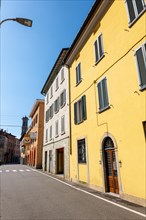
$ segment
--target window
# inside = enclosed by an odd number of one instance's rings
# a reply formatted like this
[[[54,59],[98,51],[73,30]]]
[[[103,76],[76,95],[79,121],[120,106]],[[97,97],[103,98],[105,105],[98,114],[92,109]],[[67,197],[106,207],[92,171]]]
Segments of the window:
[[[146,88],[146,43],[140,47],[136,52],[135,54],[137,67],[140,85],[141,90]]]
[[[94,43],[95,57],[95,63],[99,62],[104,55],[103,46],[102,38],[102,34],[100,34],[97,39]]]
[[[53,103],[50,107],[50,118],[54,117],[53,116]]]
[[[54,105],[54,111],[56,114],[59,110],[59,97],[55,100]]]
[[[76,68],[76,85],[78,85],[81,81],[81,63],[79,63]]]
[[[102,111],[108,108],[109,106],[108,94],[107,87],[107,80],[105,77],[103,80],[99,82],[97,86],[98,88],[98,92],[99,106],[99,111]]]
[[[75,103],[74,104],[74,123],[77,124],[78,124],[82,122],[87,119],[86,110],[86,96],[84,96],[86,95],[82,96],[82,98]]]
[[[35,119],[37,124],[38,120],[38,115],[37,114]]]
[[[46,98],[46,104],[50,103],[49,102],[49,93],[48,91]]]
[[[64,77],[64,68],[62,68],[61,73],[61,84],[63,82],[65,78]]]
[[[77,141],[78,151],[78,163],[86,163],[86,152],[85,139],[82,139]]]
[[[59,124],[58,119],[55,123],[55,136],[56,138],[59,134],[58,127],[59,129],[58,124]]]
[[[50,109],[49,108],[46,112],[46,124],[49,120],[49,113]]]
[[[143,122],[143,127],[145,139],[146,139],[146,121]]]
[[[65,116],[62,116],[61,119],[61,134],[64,134],[65,132]]]
[[[48,142],[48,129],[46,129],[46,140],[44,141]]]
[[[51,86],[50,93],[50,98],[54,97],[53,96],[53,86]]]
[[[50,140],[52,140],[52,124],[50,127]]]
[[[145,5],[144,0],[126,0],[127,8],[128,9],[129,23],[131,23],[137,19],[142,13],[145,9]]]
[[[61,108],[65,105],[66,101],[66,90],[65,90],[61,93],[60,98],[60,104]]]
[[[56,79],[56,90],[59,88],[58,77]]]

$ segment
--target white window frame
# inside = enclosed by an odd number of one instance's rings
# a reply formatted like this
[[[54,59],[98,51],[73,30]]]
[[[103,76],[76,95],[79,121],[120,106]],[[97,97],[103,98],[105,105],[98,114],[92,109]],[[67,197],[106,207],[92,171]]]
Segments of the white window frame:
[[[104,53],[103,40],[103,35],[101,32],[97,37],[95,41],[94,42],[94,50],[95,60],[95,64],[98,64],[103,57],[104,57]],[[102,51],[102,55],[98,57],[100,58],[97,60],[96,59],[96,58],[97,54],[96,56],[95,42],[97,42],[97,50],[99,55],[100,55],[99,44],[99,38],[101,35],[101,43]]]
[[[65,79],[64,71],[65,71],[63,67],[61,70],[61,82],[59,83],[62,83]]]
[[[65,132],[65,115],[61,117],[61,134],[62,136]],[[62,128],[63,128],[63,129],[62,130]]]
[[[130,28],[134,22],[135,23],[136,20],[143,14],[146,9],[146,4],[144,0],[141,0],[141,1],[143,5],[143,10],[138,14],[137,8],[135,0],[132,0],[134,10],[135,16],[135,17],[131,22],[130,19],[130,15],[128,6],[127,1],[128,0],[125,0],[126,8],[128,16],[128,20],[129,26]]]
[[[46,104],[50,103],[49,102],[49,90],[46,95]]]
[[[87,164],[87,147],[86,138],[80,138],[82,139],[78,139],[77,142],[77,152],[78,164]],[[84,140],[84,144],[86,144],[84,146],[85,150],[84,154],[85,152],[84,157],[85,155],[85,160],[80,160],[79,162],[79,145],[78,145],[80,140],[81,141]]]
[[[59,87],[59,80],[57,76],[56,81],[55,85],[56,83],[56,87],[55,91],[57,91]]]
[[[55,100],[54,105],[54,112],[55,114],[58,113],[59,109],[59,97]]]
[[[82,79],[81,74],[81,62],[79,62],[76,67],[76,86],[81,83]],[[79,72],[78,70],[79,68]]]
[[[50,89],[50,100],[53,96],[53,84]]]
[[[63,108],[65,106],[66,102],[66,89],[64,89],[60,95],[60,107]],[[62,99],[61,101],[62,94],[63,96],[63,102],[61,104]]]
[[[46,129],[46,135],[45,142],[48,142],[48,129]]]
[[[143,55],[143,56],[145,63],[145,69],[146,67],[146,50],[144,46],[146,44],[146,40],[143,44],[136,49],[134,54],[135,58],[137,72],[138,74],[138,78],[139,82],[140,90],[142,90],[146,88],[146,85],[141,86],[142,82],[141,83],[141,78],[140,74],[137,60],[136,53],[141,47]]]
[[[50,140],[52,140],[52,129],[53,131],[52,124],[50,127],[50,131],[49,136],[50,134]]]
[[[100,113],[110,108],[109,99],[109,95],[108,84],[107,79],[108,78],[104,77],[99,81],[98,80],[97,86],[98,100],[98,105],[99,113]],[[100,103],[99,99],[101,98],[99,98],[98,85],[104,80],[106,80],[106,88],[107,90],[106,91],[107,93],[108,105],[104,106],[105,107],[100,108]],[[102,102],[105,98],[105,95],[103,93],[103,87],[102,90],[102,95],[101,93],[102,97],[101,96],[102,100]]]
[[[55,137],[58,137],[59,135],[59,123],[58,119],[55,123]]]

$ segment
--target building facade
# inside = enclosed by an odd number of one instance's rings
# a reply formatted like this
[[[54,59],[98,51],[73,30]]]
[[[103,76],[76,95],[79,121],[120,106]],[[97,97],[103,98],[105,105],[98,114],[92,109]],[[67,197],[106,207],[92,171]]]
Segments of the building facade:
[[[21,138],[21,163],[24,164],[29,165],[37,169],[43,168],[42,167],[42,157],[43,139],[44,121],[44,100],[42,99],[36,99],[29,116],[31,119],[31,123],[27,130],[23,134]]]
[[[105,193],[112,193],[126,200],[145,206],[146,196],[145,186],[146,184],[145,177],[146,167],[145,169],[146,113],[145,101],[146,93],[146,35],[145,31],[146,9],[146,2],[143,0],[136,1],[96,0],[93,6],[71,46],[65,60],[66,65],[68,65],[70,70],[70,97],[71,119],[70,137],[71,141],[70,146],[71,150],[70,159],[70,180],[78,182],[85,183],[89,186]]]
[[[15,137],[15,136],[10,133],[7,132],[2,129],[0,131],[0,159],[1,163],[19,163],[20,157],[20,144],[19,139]]]
[[[32,122],[30,126],[29,131],[26,133],[30,135],[30,139],[31,143],[27,146],[29,146],[29,151],[27,151],[27,164],[32,166],[36,168],[42,168],[42,156],[43,142],[43,138],[44,120],[44,100],[40,99],[37,99],[35,103],[29,116],[30,117]]]
[[[69,108],[68,79],[68,70],[64,63],[64,58],[68,50],[68,49],[64,48],[60,53],[49,75],[48,79],[47,79],[41,92],[45,97],[45,111],[44,134],[43,158],[43,170],[47,171],[53,174],[63,174],[66,179],[70,178],[69,177]]]

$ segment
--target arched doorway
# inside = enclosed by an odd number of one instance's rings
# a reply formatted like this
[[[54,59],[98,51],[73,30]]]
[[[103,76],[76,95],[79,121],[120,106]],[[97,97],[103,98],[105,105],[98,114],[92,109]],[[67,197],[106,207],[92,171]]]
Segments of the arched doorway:
[[[110,192],[117,193],[118,195],[119,191],[118,174],[117,170],[117,166],[115,153],[115,149],[114,144],[111,138],[110,137],[106,137],[103,142],[103,159],[104,169],[105,183],[106,192]]]

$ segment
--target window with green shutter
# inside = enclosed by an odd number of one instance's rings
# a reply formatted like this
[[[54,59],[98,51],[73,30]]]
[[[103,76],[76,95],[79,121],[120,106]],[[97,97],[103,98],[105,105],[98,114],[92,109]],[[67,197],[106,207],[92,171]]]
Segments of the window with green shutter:
[[[144,44],[138,49],[137,50],[135,54],[137,67],[139,80],[141,90],[146,89],[146,43]]]
[[[85,95],[80,98],[82,99],[80,99],[75,103],[74,104],[74,123],[77,124],[81,123],[82,122],[87,119],[86,106],[86,97]]]
[[[95,63],[97,63],[101,60],[104,55],[102,38],[102,34],[100,34],[97,39],[94,43],[95,57]]]
[[[100,81],[97,85],[98,91],[99,109],[100,112],[108,108],[109,108],[109,102],[108,95],[107,84],[107,80],[105,77],[104,79]]]
[[[81,63],[79,63],[76,68],[76,85],[78,85],[81,81]]]
[[[145,4],[144,0],[126,0],[128,14],[129,20],[129,24],[133,23],[145,10],[146,7]]]

